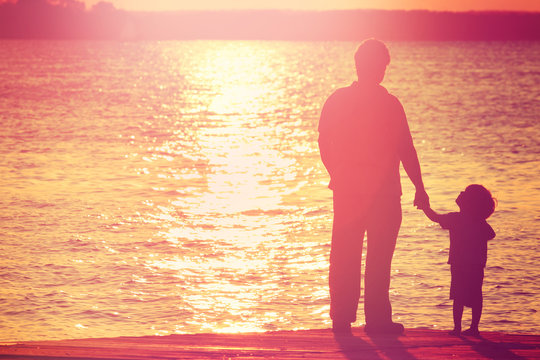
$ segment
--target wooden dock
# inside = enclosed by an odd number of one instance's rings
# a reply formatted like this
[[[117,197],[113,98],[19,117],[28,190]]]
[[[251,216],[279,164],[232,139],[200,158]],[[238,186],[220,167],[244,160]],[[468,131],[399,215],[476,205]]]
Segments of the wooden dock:
[[[282,360],[303,359],[367,359],[372,360],[459,359],[540,359],[540,335],[510,334],[495,332],[483,332],[480,338],[449,336],[445,330],[408,329],[399,337],[386,336],[370,337],[361,329],[353,329],[353,336],[343,337],[335,337],[329,329],[318,330],[284,331],[261,333],[227,334],[205,334],[110,338],[28,342],[0,345],[0,359],[134,359],[220,359],[278,359]]]

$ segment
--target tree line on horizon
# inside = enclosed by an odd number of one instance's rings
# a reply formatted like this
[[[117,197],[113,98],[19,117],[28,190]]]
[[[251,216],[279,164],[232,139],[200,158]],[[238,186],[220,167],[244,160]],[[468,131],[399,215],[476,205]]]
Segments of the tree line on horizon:
[[[0,3],[0,38],[21,39],[84,39],[107,40],[172,40],[205,39],[280,40],[339,40],[358,41],[370,37],[394,41],[414,41],[529,40],[540,40],[540,12],[436,12],[424,10],[359,10],[303,11],[267,10],[150,12],[133,12],[117,9],[111,3],[102,1],[87,10],[83,2],[76,0],[13,0]]]

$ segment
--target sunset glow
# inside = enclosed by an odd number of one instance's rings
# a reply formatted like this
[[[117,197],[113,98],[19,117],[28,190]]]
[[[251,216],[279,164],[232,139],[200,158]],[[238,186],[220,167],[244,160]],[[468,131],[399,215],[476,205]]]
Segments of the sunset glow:
[[[188,1],[164,0],[111,0],[117,8],[136,11],[166,11],[189,10],[273,9],[302,10],[325,10],[348,9],[374,9],[397,10],[417,10],[448,11],[476,11],[493,10],[516,11],[540,11],[540,2],[533,0],[518,0],[514,1],[500,0],[457,0],[453,1],[441,0],[338,0],[331,1],[323,0],[295,0],[291,1],[285,0],[234,0],[230,1],[214,0]],[[85,0],[86,6],[92,6],[101,0]]]

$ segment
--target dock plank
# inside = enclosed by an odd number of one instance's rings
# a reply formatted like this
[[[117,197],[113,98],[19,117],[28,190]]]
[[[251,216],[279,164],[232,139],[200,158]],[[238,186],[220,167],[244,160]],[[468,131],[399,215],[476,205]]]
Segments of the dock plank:
[[[180,335],[67,340],[25,342],[0,346],[0,359],[131,359],[135,360],[144,359],[273,359],[289,360],[298,359],[317,359],[400,360],[435,359],[540,359],[540,335],[532,334],[508,334],[497,332],[483,332],[481,338],[449,336],[446,331],[421,329],[407,329],[403,335],[398,337],[386,336],[371,337],[365,334],[362,329],[354,329],[353,336],[343,337],[335,337],[329,329],[317,330],[283,331],[260,333],[224,334],[186,334]]]

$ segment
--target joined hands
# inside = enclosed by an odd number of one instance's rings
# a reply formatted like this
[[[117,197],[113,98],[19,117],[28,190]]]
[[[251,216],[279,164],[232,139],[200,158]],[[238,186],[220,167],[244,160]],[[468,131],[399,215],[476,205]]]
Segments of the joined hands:
[[[425,189],[417,189],[415,194],[415,198],[413,204],[415,206],[420,210],[429,209],[430,207],[429,197]]]

